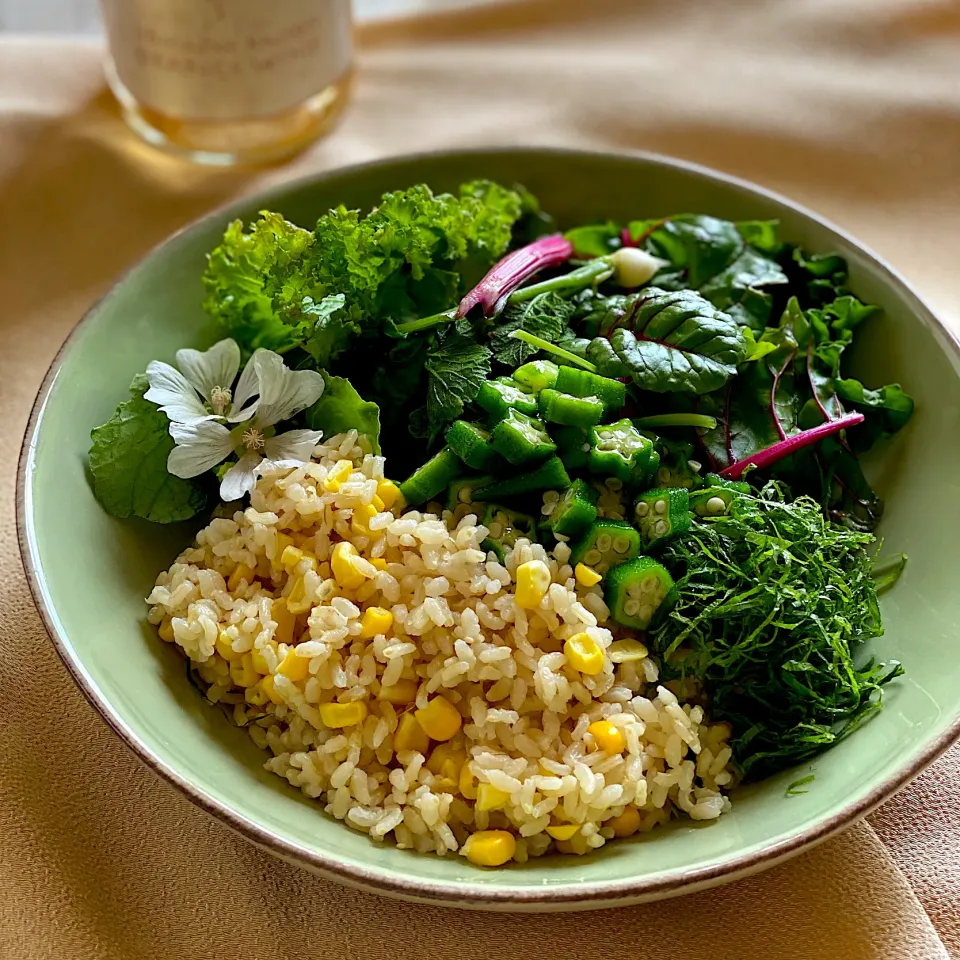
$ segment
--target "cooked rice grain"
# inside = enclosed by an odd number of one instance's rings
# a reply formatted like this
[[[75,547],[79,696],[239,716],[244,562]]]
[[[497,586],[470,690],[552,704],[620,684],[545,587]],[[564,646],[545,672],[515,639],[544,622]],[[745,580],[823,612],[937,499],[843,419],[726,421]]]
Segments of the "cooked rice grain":
[[[658,679],[651,659],[616,666],[608,660],[598,676],[581,675],[566,664],[563,641],[584,631],[605,649],[613,640],[600,587],[585,589],[576,583],[564,543],[551,555],[540,545],[521,540],[503,564],[480,547],[487,533],[475,514],[377,513],[359,534],[354,511],[374,501],[385,465],[352,430],[318,446],[313,463],[294,468],[275,466],[261,478],[246,510],[212,521],[158,580],[149,598],[149,620],[184,650],[211,701],[225,706],[259,746],[273,754],[264,766],[325,805],[324,810],[378,841],[392,835],[398,846],[441,855],[460,850],[471,832],[488,829],[509,829],[517,838],[516,861],[550,852],[587,853],[615,836],[611,821],[631,805],[639,811],[641,830],[649,830],[679,812],[698,820],[714,819],[731,806],[724,792],[734,782],[726,724],[705,724],[702,707],[683,704]],[[395,748],[402,714],[424,706],[440,695],[461,713],[462,728],[437,753]],[[519,609],[511,589],[518,565],[534,559],[547,563],[553,582],[537,610]],[[343,590],[331,573],[332,546],[349,539],[362,559],[354,566],[363,584]],[[322,706],[362,702],[367,712],[359,723],[331,730],[322,722]],[[601,718],[623,732],[626,750],[614,756],[597,749],[587,728]],[[390,610],[394,620],[387,634],[361,639],[363,610],[373,605]],[[579,824],[573,839],[554,841],[546,829],[557,824]],[[501,792],[485,792],[482,806],[475,797],[482,783]],[[295,618],[275,605],[281,598],[298,613]]]

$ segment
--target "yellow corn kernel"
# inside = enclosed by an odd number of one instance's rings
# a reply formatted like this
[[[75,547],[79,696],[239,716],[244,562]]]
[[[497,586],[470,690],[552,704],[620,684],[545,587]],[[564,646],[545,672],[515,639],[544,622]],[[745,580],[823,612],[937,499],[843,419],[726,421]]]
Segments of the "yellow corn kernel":
[[[244,698],[247,703],[253,706],[264,706],[267,702],[269,698],[267,692],[261,688],[261,681],[254,685],[246,688],[244,691]]]
[[[370,520],[377,515],[378,511],[373,504],[362,504],[354,508],[352,515],[351,526],[353,533],[359,536],[369,537],[371,533],[369,526]]]
[[[259,681],[261,676],[254,667],[250,653],[245,653],[237,660],[230,662],[230,672],[231,678],[237,686],[245,688],[251,686]]]
[[[515,601],[520,608],[531,609],[538,607],[546,594],[551,582],[551,573],[545,562],[538,560],[533,560],[522,564],[517,568],[516,577]]]
[[[606,649],[612,663],[617,664],[642,660],[648,657],[648,651],[645,645],[635,638],[629,637],[614,642]]]
[[[478,795],[478,783],[476,778],[470,769],[469,763],[465,763],[461,769],[459,780],[459,791],[464,798],[470,800],[476,800]]]
[[[384,509],[390,510],[399,497],[399,488],[391,480],[385,479],[379,482],[377,488],[377,495],[383,503]]]
[[[363,613],[361,624],[360,638],[365,639],[372,638],[380,634],[386,634],[393,625],[394,618],[392,612],[383,607],[368,607]]]
[[[621,814],[605,821],[603,825],[612,828],[616,837],[621,838],[625,838],[633,835],[639,830],[641,822],[640,814],[636,807],[632,806],[627,806]]]
[[[477,788],[476,809],[481,812],[495,810],[504,806],[511,796],[504,791],[488,783],[480,783]]]
[[[158,633],[161,639],[169,643],[174,642],[174,634],[172,624],[172,620],[169,616],[163,619],[158,628]]]
[[[588,588],[594,586],[602,580],[602,575],[592,568],[582,563],[578,563],[575,567],[575,577],[577,582],[581,585]]]
[[[283,699],[277,691],[275,685],[274,677],[271,675],[266,675],[259,682],[259,686],[273,703],[279,705],[283,703]]]
[[[366,717],[368,710],[365,703],[357,701],[346,703],[328,703],[320,705],[319,710],[322,722],[329,728],[341,728],[361,724]]]
[[[381,557],[374,558],[369,558],[369,562],[379,571],[386,570],[388,565],[386,560]]]
[[[449,764],[455,765],[454,779],[458,778],[461,765],[466,761],[466,755],[463,749],[455,747],[449,743],[445,742],[438,744],[434,747],[426,761],[425,766],[432,774],[439,776],[448,776],[450,771],[443,768]]]
[[[431,783],[431,791],[435,793],[443,793],[454,794],[458,792],[458,782],[456,777],[441,776],[433,779]]]
[[[291,648],[277,669],[277,673],[282,674],[294,682],[305,680],[309,673],[309,658],[297,656],[295,650]]]
[[[428,702],[426,707],[415,711],[415,718],[425,732],[431,739],[442,742],[449,740],[459,732],[462,724],[462,717],[458,709],[448,700],[441,696],[436,696]]]
[[[569,841],[580,829],[580,824],[558,824],[546,827],[546,833],[558,841]]]
[[[309,612],[312,609],[313,603],[311,599],[307,598],[306,591],[305,581],[303,576],[298,576],[294,581],[293,586],[286,598],[286,606],[288,613],[295,616],[300,614]]]
[[[416,720],[412,713],[407,713],[401,717],[398,728],[394,736],[394,750],[398,752],[411,750],[425,755],[429,748],[430,739]]]
[[[324,489],[328,492],[334,493],[338,492],[342,484],[350,475],[353,471],[353,463],[349,460],[344,459],[337,462],[329,472],[323,484]]]
[[[378,512],[382,512],[386,509],[386,505],[382,499],[379,495],[374,495],[374,496],[371,502]]]
[[[331,566],[334,578],[341,589],[352,590],[356,589],[364,583],[365,577],[357,571],[352,560],[358,556],[356,549],[349,542],[341,541],[334,546],[331,557]]]
[[[242,655],[233,650],[231,639],[226,635],[225,631],[221,629],[215,642],[215,650],[224,660],[231,661],[239,659]]]
[[[419,686],[418,681],[407,679],[401,679],[397,683],[381,687],[379,695],[380,699],[395,705],[405,705],[415,702]]]
[[[588,726],[587,732],[591,734],[599,749],[611,754],[620,754],[626,747],[626,740],[621,730],[614,724],[607,720],[598,720]]]
[[[493,867],[503,865],[513,857],[516,851],[516,840],[511,833],[501,830],[488,830],[474,833],[469,836],[464,846],[463,851],[468,861],[477,865]]]
[[[290,535],[278,532],[276,536],[276,550],[275,554],[276,562],[282,562],[282,556],[286,548],[294,543],[293,539]]]
[[[288,608],[288,599],[282,597],[273,601],[270,616],[277,624],[273,638],[278,643],[291,644],[296,620],[295,616]]]
[[[602,672],[605,658],[603,650],[596,641],[585,632],[581,632],[567,639],[564,644],[564,651],[568,664],[574,669],[584,674],[592,676]]]
[[[227,582],[227,586],[230,591],[236,590],[239,586],[242,580],[246,580],[248,584],[252,582],[254,572],[252,568],[243,563],[239,563],[230,575]]]
[[[270,673],[270,669],[266,659],[263,655],[262,651],[254,647],[249,651],[249,655],[254,668],[259,674],[264,675]]]
[[[280,563],[286,569],[288,573],[292,573],[295,568],[304,555],[303,551],[299,548],[291,544],[286,546],[280,557]]]

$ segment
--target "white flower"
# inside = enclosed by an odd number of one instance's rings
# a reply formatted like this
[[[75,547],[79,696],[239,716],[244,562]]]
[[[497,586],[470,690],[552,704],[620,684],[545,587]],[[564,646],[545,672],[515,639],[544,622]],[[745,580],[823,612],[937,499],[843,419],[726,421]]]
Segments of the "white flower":
[[[177,352],[176,359],[179,369],[160,361],[153,361],[147,366],[146,373],[151,388],[144,395],[145,399],[157,404],[173,423],[191,424],[214,419],[225,419],[230,422],[241,422],[250,418],[256,410],[257,379],[255,369],[248,363],[233,394],[232,387],[240,365],[240,349],[233,339],[223,339],[205,352],[185,348]]]
[[[233,406],[225,418],[240,423],[231,429],[223,423],[224,413],[183,418],[183,403],[176,409],[179,419],[171,416],[170,433],[176,444],[168,456],[167,469],[171,474],[186,479],[197,476],[213,468],[235,452],[239,459],[223,476],[220,491],[221,499],[228,502],[239,499],[252,490],[265,461],[307,462],[322,436],[322,431],[299,429],[276,434],[273,427],[313,404],[323,392],[324,380],[317,371],[291,371],[285,366],[282,358],[272,351],[261,349],[254,353],[240,377]],[[228,393],[232,378],[213,384]],[[207,364],[205,386],[214,382]],[[222,376],[230,370],[224,365],[216,375]],[[178,364],[184,365],[178,353]]]

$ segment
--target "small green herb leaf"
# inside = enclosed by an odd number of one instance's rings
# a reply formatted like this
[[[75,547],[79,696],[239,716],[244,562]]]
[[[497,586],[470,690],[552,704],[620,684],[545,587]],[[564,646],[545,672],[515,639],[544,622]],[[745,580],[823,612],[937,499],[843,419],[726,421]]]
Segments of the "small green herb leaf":
[[[522,330],[547,341],[555,341],[560,337],[575,309],[574,305],[553,291],[541,294],[528,302],[508,307],[503,316],[504,321],[493,333],[491,347],[494,357],[502,363],[512,368],[518,367],[537,352],[537,347],[522,340],[510,337],[514,330]]]
[[[363,399],[347,379],[324,373],[325,388],[323,394],[305,413],[307,425],[310,429],[322,430],[325,439],[353,428],[370,438],[374,454],[380,454],[380,411],[377,404]]]
[[[167,471],[166,460],[175,443],[169,435],[169,421],[156,405],[142,398],[149,385],[144,375],[137,375],[130,387],[132,398],[121,403],[110,420],[92,431],[89,464],[95,493],[102,506],[113,515],[124,519],[132,515],[157,523],[170,523],[185,520],[197,514],[205,506],[206,496],[199,483],[174,477]]]
[[[808,793],[810,791],[800,788],[812,782],[816,779],[814,773],[802,778],[792,781],[787,787],[785,791],[785,796],[790,797],[801,795]]]
[[[464,406],[474,400],[482,384],[490,376],[492,355],[490,349],[455,331],[445,337],[438,347],[428,351],[424,365],[429,375],[427,390],[427,408],[431,432],[437,432],[463,412]]]

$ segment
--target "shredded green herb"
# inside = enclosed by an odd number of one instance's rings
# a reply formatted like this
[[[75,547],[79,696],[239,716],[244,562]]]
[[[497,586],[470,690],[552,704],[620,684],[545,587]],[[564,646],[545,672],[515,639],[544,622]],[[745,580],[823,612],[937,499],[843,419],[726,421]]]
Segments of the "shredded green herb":
[[[788,785],[785,791],[785,796],[790,797],[801,795],[808,793],[810,791],[800,788],[812,782],[816,779],[814,774],[811,774],[793,781]]]
[[[903,671],[898,661],[856,663],[860,644],[883,633],[874,572],[873,536],[830,523],[814,500],[805,496],[788,503],[784,487],[772,481],[759,494],[736,497],[725,515],[696,519],[689,533],[667,544],[661,560],[677,577],[675,605],[648,638],[663,661],[666,678],[695,676],[709,692],[712,717],[732,723],[734,759],[743,774],[755,779],[805,760],[840,741],[880,709],[881,687]]]

